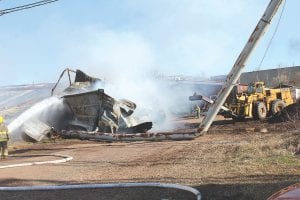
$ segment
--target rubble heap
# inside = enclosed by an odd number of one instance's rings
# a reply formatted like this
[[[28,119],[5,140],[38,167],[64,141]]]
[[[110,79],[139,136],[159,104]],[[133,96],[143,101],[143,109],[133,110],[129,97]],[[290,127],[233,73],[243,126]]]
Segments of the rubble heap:
[[[298,120],[300,120],[300,100],[297,101],[297,102],[286,107],[284,109],[277,113],[269,119],[269,122],[273,123],[284,122],[291,121],[289,122],[294,122]]]

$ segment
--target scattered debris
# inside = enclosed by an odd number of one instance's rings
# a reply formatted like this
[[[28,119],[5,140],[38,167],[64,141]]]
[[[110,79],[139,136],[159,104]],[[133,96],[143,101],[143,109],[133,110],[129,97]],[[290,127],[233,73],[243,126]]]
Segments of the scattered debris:
[[[293,122],[300,120],[300,101],[297,102],[286,107],[282,110],[279,112],[278,112],[273,116],[269,119],[270,124],[271,123],[286,122],[288,121]]]
[[[152,122],[147,122],[137,123],[135,119],[132,115],[137,107],[135,103],[125,99],[117,100],[105,93],[103,89],[98,89],[99,84],[103,80],[91,77],[79,70],[75,70],[65,69],[60,76],[57,83],[55,85],[52,90],[52,95],[54,95],[61,99],[64,108],[61,114],[66,116],[55,119],[47,119],[47,121],[36,120],[37,116],[35,116],[31,119],[24,122],[22,126],[22,130],[25,135],[27,141],[29,136],[29,138],[34,140],[39,141],[52,131],[59,134],[62,130],[67,131],[73,130],[86,132],[117,133],[144,133],[152,128]],[[56,91],[58,84],[66,72],[68,75],[70,85],[61,92]],[[70,73],[75,73],[75,81],[72,83]],[[50,115],[47,118],[55,118]],[[60,124],[55,126],[54,124]]]
[[[65,130],[61,131],[60,134],[63,138],[69,138],[85,140],[104,141],[151,141],[174,140],[189,140],[193,139],[197,136],[196,131],[195,129],[185,130],[180,130],[169,132],[145,132],[143,133],[139,132],[123,133],[117,132],[119,133],[110,133],[95,131],[93,132],[76,130],[72,129],[72,130],[65,131]],[[147,126],[150,127],[149,121],[145,123],[139,125],[139,126],[147,128]]]
[[[23,138],[25,141],[30,140],[41,141],[41,139],[45,136],[50,133],[51,129],[51,127],[37,119],[35,119],[27,122],[22,125],[22,130],[25,134],[24,137],[30,137],[28,138]]]

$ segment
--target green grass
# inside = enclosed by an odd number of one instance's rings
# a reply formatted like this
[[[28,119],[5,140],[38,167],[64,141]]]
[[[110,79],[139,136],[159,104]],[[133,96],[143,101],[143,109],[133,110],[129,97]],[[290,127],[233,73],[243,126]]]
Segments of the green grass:
[[[279,165],[294,166],[299,166],[300,168],[300,159],[292,155],[275,155],[277,156],[272,156],[267,158],[263,158],[259,161],[262,162],[264,164],[275,164]]]

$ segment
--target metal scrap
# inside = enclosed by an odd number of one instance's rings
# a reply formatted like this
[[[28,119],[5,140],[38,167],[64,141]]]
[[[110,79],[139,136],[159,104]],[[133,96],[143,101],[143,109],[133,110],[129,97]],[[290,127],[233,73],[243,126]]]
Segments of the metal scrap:
[[[298,120],[300,120],[300,100],[297,101],[299,102],[290,105],[284,108],[280,111],[278,112],[268,120],[268,121],[272,123],[284,122],[291,121],[289,122],[294,122]]]
[[[81,131],[73,130],[69,130],[67,131],[63,131],[60,133],[63,138],[75,138],[83,140],[107,141],[151,141],[172,140],[188,140],[193,139],[198,136],[197,135],[196,130],[191,130],[187,131],[185,130],[173,132],[156,132],[134,133],[109,133],[96,131],[96,132]]]

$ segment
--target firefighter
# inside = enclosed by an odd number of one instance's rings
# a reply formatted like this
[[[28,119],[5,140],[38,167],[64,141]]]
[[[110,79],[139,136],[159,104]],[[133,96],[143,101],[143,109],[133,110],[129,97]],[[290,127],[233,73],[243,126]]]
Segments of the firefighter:
[[[0,147],[1,155],[1,159],[5,159],[8,155],[8,149],[7,145],[9,138],[8,134],[8,130],[5,124],[4,123],[4,119],[1,115],[0,118]]]
[[[200,118],[201,110],[199,105],[195,105],[194,111],[196,116],[196,118],[200,119],[198,118]]]

